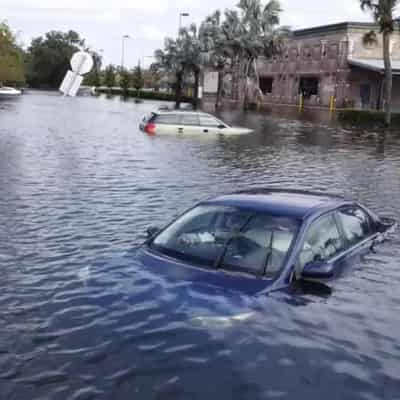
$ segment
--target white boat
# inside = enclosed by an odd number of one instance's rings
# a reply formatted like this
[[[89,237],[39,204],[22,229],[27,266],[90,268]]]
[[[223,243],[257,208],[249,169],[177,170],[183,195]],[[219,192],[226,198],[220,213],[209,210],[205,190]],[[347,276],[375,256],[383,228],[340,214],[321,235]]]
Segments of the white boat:
[[[1,86],[0,89],[0,99],[6,99],[18,97],[22,93],[21,91],[11,87]]]

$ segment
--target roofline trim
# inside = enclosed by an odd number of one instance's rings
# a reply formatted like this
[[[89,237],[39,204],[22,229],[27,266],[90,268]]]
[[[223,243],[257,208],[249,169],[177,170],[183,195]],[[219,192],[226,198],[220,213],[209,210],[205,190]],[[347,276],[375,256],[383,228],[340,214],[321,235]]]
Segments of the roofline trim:
[[[356,60],[349,58],[348,63],[353,66],[365,69],[383,74],[384,72],[384,67],[382,68],[368,64],[368,59],[361,61]],[[392,66],[392,71],[393,75],[400,75],[400,68],[393,68]]]
[[[304,36],[316,33],[320,33],[338,31],[347,30],[352,28],[355,29],[363,29],[367,28],[372,29],[374,28],[379,30],[379,26],[375,23],[371,22],[340,22],[342,23],[337,23],[306,28],[302,29],[294,30],[293,33],[294,36]]]

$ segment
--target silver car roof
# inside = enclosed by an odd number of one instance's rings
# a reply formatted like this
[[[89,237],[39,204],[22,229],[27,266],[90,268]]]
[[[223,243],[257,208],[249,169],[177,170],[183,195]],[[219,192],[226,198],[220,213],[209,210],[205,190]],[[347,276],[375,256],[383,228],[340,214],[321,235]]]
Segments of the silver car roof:
[[[203,112],[184,111],[178,111],[180,110],[174,111],[176,110],[172,110],[168,111],[155,111],[154,114],[159,115],[168,115],[172,114],[183,115],[199,115],[212,117],[217,119],[219,119],[211,114],[210,114]]]

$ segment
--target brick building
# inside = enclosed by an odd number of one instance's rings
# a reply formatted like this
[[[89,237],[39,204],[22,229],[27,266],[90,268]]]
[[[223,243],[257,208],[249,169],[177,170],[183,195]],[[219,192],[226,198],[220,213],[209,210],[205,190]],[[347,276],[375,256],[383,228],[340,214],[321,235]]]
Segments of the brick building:
[[[357,23],[347,22],[343,23],[294,31],[292,36],[285,44],[281,54],[270,59],[260,59],[258,63],[258,70],[260,78],[260,86],[263,93],[262,102],[266,104],[276,103],[285,104],[299,104],[299,94],[303,93],[306,105],[323,106],[329,106],[330,97],[335,96],[337,107],[352,106],[356,108],[377,108],[382,105],[383,78],[382,35],[377,35],[378,43],[366,46],[363,42],[363,36],[372,29],[379,31],[376,25],[368,23]],[[391,47],[393,74],[393,108],[400,111],[400,32],[396,31],[392,36]]]

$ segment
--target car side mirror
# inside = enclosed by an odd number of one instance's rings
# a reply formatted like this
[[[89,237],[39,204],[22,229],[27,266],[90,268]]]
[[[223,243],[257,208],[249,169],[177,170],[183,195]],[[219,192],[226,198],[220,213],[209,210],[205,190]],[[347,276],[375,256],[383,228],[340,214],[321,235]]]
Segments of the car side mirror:
[[[390,230],[396,226],[396,222],[394,219],[385,217],[381,217],[377,222],[377,231],[381,233],[384,233]]]
[[[220,124],[217,126],[219,129],[223,129],[227,127],[226,126],[222,124]]]
[[[301,278],[306,280],[311,279],[319,280],[330,279],[334,276],[334,269],[333,264],[328,263],[321,261],[315,261],[309,263],[305,265],[301,274]]]
[[[146,233],[147,239],[150,239],[154,237],[160,230],[158,227],[154,226],[151,226],[146,229]]]

